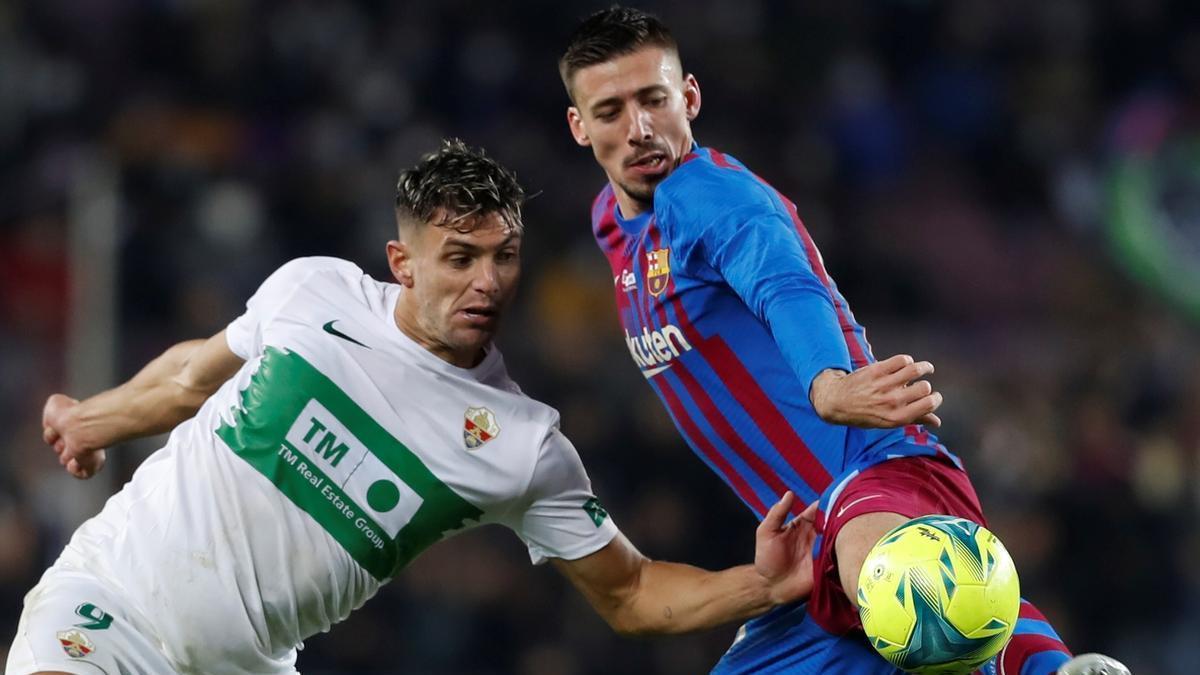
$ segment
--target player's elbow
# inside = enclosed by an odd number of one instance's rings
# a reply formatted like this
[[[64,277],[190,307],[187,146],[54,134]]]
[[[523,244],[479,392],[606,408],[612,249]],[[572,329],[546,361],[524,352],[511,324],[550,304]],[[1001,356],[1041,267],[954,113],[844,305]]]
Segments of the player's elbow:
[[[669,631],[663,627],[651,621],[632,608],[622,608],[604,617],[611,628],[620,636],[635,638],[661,634]]]
[[[190,418],[195,414],[212,393],[196,385],[183,375],[177,375],[166,382],[162,388],[163,409],[167,415],[177,422]]]
[[[614,617],[610,618],[606,617],[607,622],[614,632],[623,637],[639,637],[647,635],[652,633],[643,625],[634,619],[623,617]]]
[[[625,637],[640,637],[680,633],[688,631],[687,622],[680,619],[665,598],[657,597],[639,597],[635,595],[630,597],[605,618],[614,631]]]
[[[652,599],[647,591],[645,573],[648,560],[642,559],[639,563],[637,573],[631,576],[628,585],[610,594],[604,610],[600,612],[612,629],[621,636],[636,637],[660,634],[671,632],[669,608],[665,613],[654,612]]]

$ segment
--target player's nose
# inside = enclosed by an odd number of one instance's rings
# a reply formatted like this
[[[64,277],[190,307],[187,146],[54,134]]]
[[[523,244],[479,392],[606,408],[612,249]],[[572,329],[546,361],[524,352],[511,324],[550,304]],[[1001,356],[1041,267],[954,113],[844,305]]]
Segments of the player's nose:
[[[630,106],[630,120],[628,132],[628,139],[631,144],[640,144],[653,138],[653,129],[649,112],[639,106]]]
[[[484,260],[477,266],[477,270],[474,276],[472,285],[474,289],[486,295],[491,296],[498,294],[500,290],[500,281],[497,267],[493,261]]]

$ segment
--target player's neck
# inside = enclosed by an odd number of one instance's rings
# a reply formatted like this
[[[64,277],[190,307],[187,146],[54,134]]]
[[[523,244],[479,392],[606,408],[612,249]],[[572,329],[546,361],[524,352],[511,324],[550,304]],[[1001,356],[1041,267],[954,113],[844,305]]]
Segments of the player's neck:
[[[630,196],[623,190],[619,187],[614,185],[614,193],[616,195],[620,218],[627,220],[631,220],[653,210],[653,203],[645,203]]]

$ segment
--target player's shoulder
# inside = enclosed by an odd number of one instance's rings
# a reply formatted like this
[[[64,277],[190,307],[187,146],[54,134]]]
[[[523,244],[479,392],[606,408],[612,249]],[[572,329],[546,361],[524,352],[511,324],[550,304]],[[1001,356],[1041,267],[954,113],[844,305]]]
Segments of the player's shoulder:
[[[296,258],[284,263],[272,274],[271,278],[296,282],[305,280],[315,274],[336,275],[357,279],[363,276],[364,272],[359,266],[352,262],[339,258],[328,256],[310,256]]]
[[[293,292],[315,284],[356,286],[360,284],[365,275],[362,269],[352,262],[340,258],[324,256],[298,257],[280,266],[263,282],[261,289],[277,292],[286,291]]]
[[[367,286],[377,284],[354,263],[334,257],[305,257],[294,259],[280,266],[261,283],[248,304],[253,307],[275,314],[283,304],[307,299],[315,295],[326,297],[341,297],[359,299],[379,294],[378,288],[371,294]]]
[[[707,224],[721,216],[733,213],[776,212],[781,206],[773,189],[735,158],[712,148],[696,147],[658,188],[655,194],[655,206],[660,221],[686,225],[690,223]]]
[[[686,156],[680,165],[658,188],[655,198],[664,197],[674,206],[700,205],[708,206],[719,202],[723,208],[741,205],[759,205],[772,208],[776,206],[773,189],[735,158],[712,148],[698,146]]]
[[[620,230],[615,214],[616,196],[611,184],[606,182],[593,201],[590,213],[593,234],[598,241],[604,244],[618,234]]]
[[[593,200],[590,213],[594,229],[602,221],[611,218],[613,208],[616,202],[615,192],[610,182],[605,182],[604,186],[600,189],[596,196]]]

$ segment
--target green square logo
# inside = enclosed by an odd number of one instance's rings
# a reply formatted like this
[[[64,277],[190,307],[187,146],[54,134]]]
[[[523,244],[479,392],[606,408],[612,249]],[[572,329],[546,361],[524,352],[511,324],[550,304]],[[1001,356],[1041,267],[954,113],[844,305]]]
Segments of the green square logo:
[[[608,517],[608,514],[597,498],[593,496],[584,503],[582,508],[591,518],[598,529]]]

